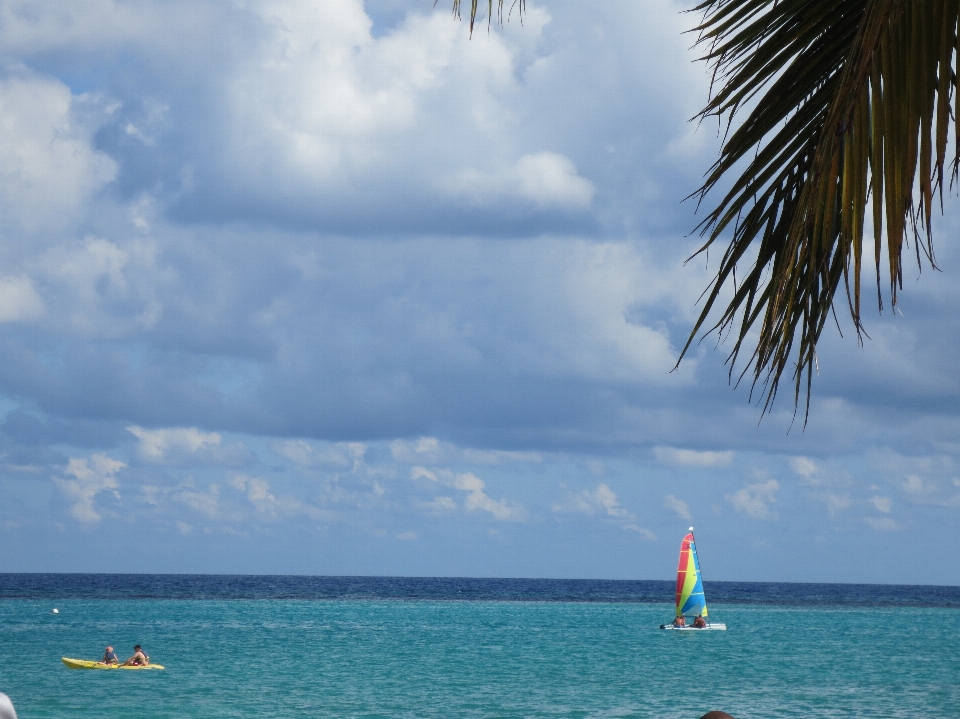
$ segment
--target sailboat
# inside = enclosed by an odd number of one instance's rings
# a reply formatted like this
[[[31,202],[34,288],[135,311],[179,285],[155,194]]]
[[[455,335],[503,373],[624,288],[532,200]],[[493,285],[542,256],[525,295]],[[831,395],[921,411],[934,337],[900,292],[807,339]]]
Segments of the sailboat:
[[[660,625],[661,629],[688,631],[726,630],[726,625],[722,623],[710,622],[701,576],[692,527],[690,527],[681,544],[676,587],[676,618],[673,623]],[[698,618],[689,624],[685,623],[687,616]]]

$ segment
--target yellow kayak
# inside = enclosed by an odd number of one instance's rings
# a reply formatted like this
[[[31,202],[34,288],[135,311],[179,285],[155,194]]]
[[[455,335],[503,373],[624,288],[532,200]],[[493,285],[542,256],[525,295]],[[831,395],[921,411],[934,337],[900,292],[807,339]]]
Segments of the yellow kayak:
[[[142,666],[124,666],[116,664],[106,664],[96,661],[76,659],[64,657],[62,659],[63,664],[72,669],[88,669],[111,670],[121,669],[122,670],[163,670],[164,666],[157,664],[150,664]]]

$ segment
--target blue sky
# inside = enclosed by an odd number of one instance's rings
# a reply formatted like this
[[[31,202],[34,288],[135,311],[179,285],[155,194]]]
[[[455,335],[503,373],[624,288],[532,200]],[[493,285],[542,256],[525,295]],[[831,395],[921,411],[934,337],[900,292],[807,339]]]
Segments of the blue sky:
[[[936,231],[939,271],[908,269],[898,312],[866,313],[867,338],[860,347],[845,317],[823,336],[809,424],[796,423],[787,392],[763,421],[746,388],[729,387],[724,360],[729,347],[707,339],[672,373],[716,258],[683,262],[697,247],[695,206],[684,202],[717,154],[717,127],[687,122],[707,99],[709,77],[684,33],[696,20],[672,0],[600,3],[528,2],[524,20],[469,39],[466,27],[430,2],[91,2],[79,4],[0,2],[0,571],[112,571],[670,578],[685,527],[694,524],[707,579],[957,584],[960,567],[932,548],[957,546],[960,492],[957,358],[960,213],[952,196]]]

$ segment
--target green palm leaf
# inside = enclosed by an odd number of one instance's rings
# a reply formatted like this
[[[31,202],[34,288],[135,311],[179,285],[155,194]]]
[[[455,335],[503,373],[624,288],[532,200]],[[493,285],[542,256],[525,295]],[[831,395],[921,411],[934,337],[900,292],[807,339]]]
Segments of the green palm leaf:
[[[960,0],[707,0],[693,9],[703,13],[697,44],[705,47],[716,90],[699,117],[727,117],[729,133],[697,196],[701,200],[729,179],[731,186],[698,228],[706,239],[698,254],[720,240],[729,239],[701,313],[681,353],[681,360],[702,330],[736,336],[729,360],[731,376],[743,351],[752,352],[742,375],[752,371],[754,388],[759,381],[766,387],[765,411],[770,409],[785,371],[793,371],[795,407],[804,392],[808,412],[817,343],[842,285],[858,339],[862,339],[861,302],[864,232],[871,221],[879,307],[883,306],[881,265],[888,266],[891,305],[902,287],[902,252],[912,236],[918,263],[922,252],[934,267],[930,219],[936,190],[942,197],[949,127],[960,114],[960,95],[952,65],[960,44],[957,31]],[[733,294],[714,325],[707,324],[726,290]],[[478,13],[478,0],[471,0],[471,33]],[[493,0],[486,0],[488,20],[493,16]],[[497,0],[497,10],[502,20],[504,0]],[[954,159],[954,178],[960,165],[960,153]],[[460,0],[454,0],[454,13],[459,16]],[[742,110],[747,117],[733,127]]]
[[[709,330],[730,331],[737,337],[729,358],[732,373],[743,350],[753,347],[747,370],[766,385],[765,411],[770,407],[784,372],[792,367],[795,405],[805,389],[807,411],[818,341],[842,285],[859,339],[861,335],[861,300],[864,234],[867,217],[872,221],[878,301],[882,309],[881,264],[888,265],[891,305],[902,287],[902,250],[912,236],[919,263],[922,250],[932,265],[931,216],[935,190],[942,192],[951,96],[957,101],[952,63],[956,53],[959,0],[708,0],[695,9],[705,13],[698,30],[718,88],[699,117],[725,116],[730,123],[742,108],[747,117],[730,133],[698,194],[701,200],[726,177],[733,184],[700,226],[706,238],[701,253],[722,238],[731,237],[684,353],[707,322],[724,289],[730,286],[733,296]]]
[[[470,0],[470,11],[469,15],[470,27],[470,34],[472,36],[481,8],[481,3],[477,0]],[[486,9],[488,24],[488,28],[494,14],[494,0],[487,0],[486,5]],[[462,2],[461,0],[453,0],[452,5],[452,11],[455,17],[460,19]],[[505,0],[497,0],[497,13],[498,19],[502,24],[503,18],[504,4]],[[525,0],[514,0],[513,5],[517,5],[521,18],[525,8]],[[440,0],[435,0],[434,5]]]

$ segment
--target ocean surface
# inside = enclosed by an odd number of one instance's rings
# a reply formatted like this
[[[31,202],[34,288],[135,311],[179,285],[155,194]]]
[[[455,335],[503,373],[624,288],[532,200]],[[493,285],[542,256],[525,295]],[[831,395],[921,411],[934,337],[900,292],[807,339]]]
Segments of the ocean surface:
[[[696,719],[710,709],[721,709],[740,719],[777,717],[960,717],[960,587],[704,582],[713,620],[726,622],[728,632],[678,633],[658,630],[672,615],[673,583],[633,581],[225,576],[0,574],[0,689],[12,698],[20,718],[165,717],[652,717]],[[165,671],[148,672],[68,670],[60,656],[98,659],[109,642],[124,659],[138,642]]]

